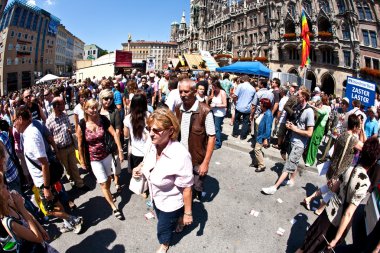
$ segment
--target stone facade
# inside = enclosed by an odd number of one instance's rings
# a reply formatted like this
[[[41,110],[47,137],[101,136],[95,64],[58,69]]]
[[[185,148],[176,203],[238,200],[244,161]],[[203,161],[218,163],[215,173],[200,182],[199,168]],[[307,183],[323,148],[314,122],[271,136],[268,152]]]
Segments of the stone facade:
[[[306,71],[306,77],[323,90],[330,94],[334,93],[340,96],[343,92],[347,76],[358,76],[375,81],[380,77],[379,66],[380,50],[378,44],[378,36],[380,24],[380,10],[378,1],[353,0],[274,0],[270,1],[262,0],[191,0],[190,23],[188,27],[184,14],[180,24],[175,23],[171,24],[171,38],[178,42],[179,53],[197,52],[199,50],[207,50],[214,54],[228,53],[234,56],[235,60],[244,58],[264,61],[272,70],[293,73],[304,77]],[[311,34],[311,66],[307,69],[300,69],[301,43],[301,18],[302,8],[306,14]]]
[[[154,61],[154,70],[163,70],[167,69],[169,64],[168,59],[172,58],[176,56],[178,46],[176,42],[170,42],[150,41],[140,40],[132,41],[126,43],[122,43],[123,50],[132,52],[132,63],[140,63],[147,62],[150,60]]]

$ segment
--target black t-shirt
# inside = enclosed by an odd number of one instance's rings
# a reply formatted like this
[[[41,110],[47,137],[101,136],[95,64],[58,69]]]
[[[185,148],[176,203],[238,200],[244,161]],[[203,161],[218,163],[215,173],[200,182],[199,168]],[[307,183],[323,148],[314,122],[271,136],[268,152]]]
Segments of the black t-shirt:
[[[41,119],[41,117],[39,108],[38,104],[34,103],[33,102],[31,107],[28,107],[32,115],[32,119],[42,120]]]
[[[72,93],[72,88],[69,84],[66,88],[65,86],[66,97],[71,97]]]

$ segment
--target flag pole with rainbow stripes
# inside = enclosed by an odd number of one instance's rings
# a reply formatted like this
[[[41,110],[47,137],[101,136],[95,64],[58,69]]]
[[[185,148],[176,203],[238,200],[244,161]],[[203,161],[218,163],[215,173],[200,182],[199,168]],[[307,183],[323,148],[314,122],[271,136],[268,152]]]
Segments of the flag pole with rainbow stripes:
[[[305,11],[302,8],[301,26],[302,48],[301,67],[302,68],[306,67],[305,68],[304,77],[304,84],[305,86],[307,70],[308,66],[310,66],[311,63],[310,58],[310,40],[309,33],[310,33],[308,24]]]

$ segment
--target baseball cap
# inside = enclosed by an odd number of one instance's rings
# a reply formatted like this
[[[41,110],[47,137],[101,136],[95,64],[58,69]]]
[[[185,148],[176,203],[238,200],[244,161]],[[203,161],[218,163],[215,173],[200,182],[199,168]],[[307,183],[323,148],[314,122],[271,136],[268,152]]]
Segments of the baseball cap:
[[[348,105],[350,103],[349,99],[346,97],[345,96],[342,100],[346,101]]]
[[[320,92],[320,88],[319,87],[315,87],[314,92]]]

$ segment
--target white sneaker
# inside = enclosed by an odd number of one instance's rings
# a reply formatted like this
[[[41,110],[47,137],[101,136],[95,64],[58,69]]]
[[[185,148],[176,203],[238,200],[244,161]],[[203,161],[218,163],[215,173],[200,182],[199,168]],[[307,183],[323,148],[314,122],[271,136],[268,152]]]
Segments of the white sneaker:
[[[289,179],[286,183],[287,186],[292,187],[294,186],[295,182],[294,181]]]
[[[270,186],[272,187],[262,188],[262,190],[263,192],[268,195],[273,195],[277,190],[278,189],[274,186]]]
[[[72,225],[73,225],[73,232],[76,234],[80,233],[82,229],[83,219],[83,218],[79,216],[80,217],[75,218]]]

